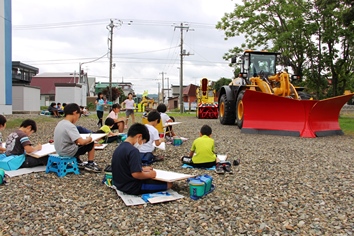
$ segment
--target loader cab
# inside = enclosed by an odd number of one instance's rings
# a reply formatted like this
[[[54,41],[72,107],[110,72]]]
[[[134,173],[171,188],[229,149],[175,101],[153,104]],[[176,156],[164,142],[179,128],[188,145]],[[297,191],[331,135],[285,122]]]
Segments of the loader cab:
[[[273,75],[277,73],[276,72],[277,57],[279,53],[260,51],[245,51],[243,55],[239,57],[239,61],[236,60],[238,59],[233,58],[232,61],[234,64],[235,62],[240,65],[241,73],[248,81],[252,77],[258,76],[261,74],[265,76]]]

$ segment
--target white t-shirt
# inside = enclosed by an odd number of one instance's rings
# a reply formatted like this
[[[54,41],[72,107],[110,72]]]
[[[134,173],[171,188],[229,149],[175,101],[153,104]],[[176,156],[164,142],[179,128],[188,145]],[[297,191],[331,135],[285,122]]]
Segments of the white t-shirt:
[[[108,114],[107,119],[109,117],[113,119],[113,120],[118,119],[118,113],[115,113],[113,110]]]
[[[135,109],[134,104],[134,100],[131,100],[127,99],[123,102],[125,103],[125,108],[128,109]]]
[[[171,119],[166,113],[160,113],[162,124],[164,127],[166,123],[166,122]]]
[[[150,124],[146,124],[144,125],[148,128],[150,137],[149,142],[146,143],[140,146],[139,151],[140,153],[144,153],[153,152],[155,148],[153,144],[156,140],[159,140],[159,134],[157,129],[151,125]]]

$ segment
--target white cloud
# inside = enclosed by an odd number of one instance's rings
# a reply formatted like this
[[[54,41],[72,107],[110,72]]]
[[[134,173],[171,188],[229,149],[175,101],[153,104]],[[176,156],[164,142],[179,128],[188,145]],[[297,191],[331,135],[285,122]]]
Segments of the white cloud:
[[[217,80],[221,77],[232,77],[232,69],[228,67],[228,63],[222,59],[223,54],[241,42],[239,38],[224,41],[223,32],[215,29],[215,25],[223,16],[225,12],[230,12],[234,9],[235,1],[227,0],[195,0],[191,1],[185,0],[176,1],[172,0],[149,0],[143,1],[133,0],[129,1],[117,0],[78,0],[72,1],[66,0],[56,1],[34,0],[13,0],[12,4],[13,26],[13,60],[21,61],[39,68],[40,72],[77,71],[79,67],[79,63],[92,61],[108,52],[108,31],[106,27],[112,19],[122,20],[123,24],[120,28],[114,29],[113,48],[113,62],[117,65],[113,71],[113,81],[119,81],[132,82],[137,93],[142,93],[145,89],[152,93],[157,93],[158,84],[161,80],[161,72],[166,72],[169,79],[170,84],[179,84],[180,50],[180,29],[174,27],[183,22],[188,22],[189,32],[184,31],[184,49],[192,54],[184,57],[184,84],[195,83],[199,84],[201,78],[206,77],[213,80]],[[108,81],[109,71],[109,60],[107,56],[97,61],[84,64],[82,68],[88,71],[89,76],[97,76],[98,81]]]

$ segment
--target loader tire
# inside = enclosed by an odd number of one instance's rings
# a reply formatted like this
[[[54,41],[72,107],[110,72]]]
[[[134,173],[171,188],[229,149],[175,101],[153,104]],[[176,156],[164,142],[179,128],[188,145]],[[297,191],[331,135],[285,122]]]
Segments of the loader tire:
[[[246,90],[244,90],[240,92],[237,98],[236,107],[236,123],[239,128],[242,129],[243,125],[244,113],[243,98],[245,91]]]
[[[219,105],[219,120],[222,125],[234,125],[235,123],[236,115],[235,110],[235,106],[227,106],[228,102],[226,94],[223,94],[220,99]]]

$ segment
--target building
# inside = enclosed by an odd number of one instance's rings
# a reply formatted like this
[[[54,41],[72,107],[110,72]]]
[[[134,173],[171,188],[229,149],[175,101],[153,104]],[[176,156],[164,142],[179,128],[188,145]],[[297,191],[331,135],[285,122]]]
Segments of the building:
[[[36,112],[40,111],[40,88],[35,86],[30,85],[32,77],[38,73],[38,68],[22,63],[18,61],[13,61],[12,64],[12,108],[13,112]]]
[[[191,84],[187,86],[183,86],[183,96],[184,110],[195,110],[195,106],[197,102],[196,93],[196,88],[199,87],[193,84]],[[169,109],[175,109],[179,108],[179,102],[180,86],[176,85],[171,85],[172,95],[172,97],[168,99],[168,105]]]
[[[131,94],[135,95],[135,93],[133,89],[133,84],[130,82],[113,82],[112,81],[111,86],[116,88],[120,87],[124,93],[125,96],[128,96],[129,93],[133,93]],[[109,82],[96,82],[95,89],[95,93],[97,94],[108,87],[109,87]]]
[[[79,74],[68,72],[61,72],[59,73],[42,73],[37,75],[32,78],[31,85],[34,86],[40,87],[40,102],[41,106],[49,106],[51,102],[70,103],[74,102],[82,106],[86,106],[87,100],[86,98],[89,93],[89,87],[87,78],[87,74],[83,74],[80,79]]]
[[[0,114],[12,114],[12,79],[12,26],[11,5],[11,1],[5,0],[0,0],[0,53]]]

